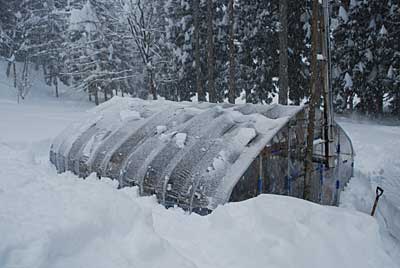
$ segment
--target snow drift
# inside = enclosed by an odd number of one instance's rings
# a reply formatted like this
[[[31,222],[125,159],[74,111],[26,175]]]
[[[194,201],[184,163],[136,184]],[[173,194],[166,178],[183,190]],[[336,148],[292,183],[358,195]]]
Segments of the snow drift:
[[[271,267],[379,267],[395,267],[383,250],[376,221],[367,215],[333,207],[325,207],[289,197],[265,195],[240,203],[233,203],[219,208],[208,216],[188,215],[179,209],[167,210],[157,204],[155,198],[138,197],[137,188],[126,188],[120,191],[109,179],[98,181],[93,175],[84,181],[76,178],[71,174],[55,175],[51,169],[48,173],[37,176],[27,185],[9,190],[3,188],[0,200],[2,204],[10,205],[0,207],[2,239],[0,243],[1,267],[185,267],[255,267],[267,265]]]
[[[68,123],[82,115],[74,105],[43,100],[19,105],[6,99],[0,99],[0,112],[5,120],[0,120],[0,237],[0,267],[9,268],[20,267],[39,268],[104,267],[122,268],[143,267],[302,267],[397,267],[383,249],[376,219],[349,209],[322,206],[289,197],[265,195],[240,203],[233,203],[217,208],[210,216],[202,217],[195,214],[189,215],[177,208],[166,209],[158,204],[154,197],[138,197],[137,188],[116,189],[115,183],[107,179],[99,180],[92,175],[83,181],[70,173],[58,174],[47,160],[51,137]]]

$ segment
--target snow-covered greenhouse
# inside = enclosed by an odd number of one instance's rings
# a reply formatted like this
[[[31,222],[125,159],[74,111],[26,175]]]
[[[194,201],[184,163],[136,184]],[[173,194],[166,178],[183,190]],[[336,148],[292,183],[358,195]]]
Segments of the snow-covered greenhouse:
[[[70,126],[55,139],[50,149],[50,159],[59,172],[71,171],[84,178],[95,172],[99,178],[108,177],[119,181],[120,187],[138,186],[141,195],[156,195],[159,202],[167,207],[177,205],[186,210],[202,214],[207,214],[221,204],[249,199],[261,193],[279,194],[302,197],[304,185],[304,159],[306,144],[307,120],[307,107],[291,106],[242,104],[244,105],[156,101],[114,97],[109,101],[91,110],[79,121]],[[317,111],[315,122],[313,182],[318,184],[319,191],[314,199],[321,204],[334,205],[338,202],[338,195],[353,174],[353,148],[350,139],[339,125],[335,122],[331,125],[332,139],[329,143],[334,150],[327,155],[325,149],[323,111]],[[330,158],[331,166],[326,165],[326,157]]]

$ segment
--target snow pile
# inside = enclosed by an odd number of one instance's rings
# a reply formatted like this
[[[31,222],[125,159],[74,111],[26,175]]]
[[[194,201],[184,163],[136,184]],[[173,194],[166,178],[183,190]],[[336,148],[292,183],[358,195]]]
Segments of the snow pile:
[[[348,119],[341,119],[341,124],[352,137],[355,150],[356,151],[355,166],[356,173],[346,190],[342,193],[341,200],[341,206],[358,210],[370,214],[375,197],[375,190],[377,186],[382,187],[385,191],[379,202],[376,214],[377,218],[382,228],[384,234],[387,230],[389,233],[386,238],[387,245],[394,239],[396,251],[395,256],[400,260],[400,193],[400,150],[400,127],[396,126],[385,126],[372,123],[355,122]]]
[[[289,197],[266,195],[240,203],[233,203],[219,208],[210,216],[187,215],[179,209],[167,210],[157,204],[154,197],[138,197],[137,188],[116,189],[116,184],[107,179],[98,180],[93,175],[83,181],[68,173],[59,176],[44,162],[31,162],[22,157],[24,169],[20,169],[15,157],[24,156],[25,150],[8,150],[14,157],[1,160],[2,167],[6,167],[1,187],[0,202],[5,205],[0,207],[2,238],[0,242],[0,267],[181,267],[262,267],[267,264],[271,267],[365,267],[396,267],[383,251],[376,221],[367,215],[333,207],[324,207]],[[6,181],[12,179],[14,186]]]
[[[251,200],[219,207],[214,213],[206,217],[186,214],[179,209],[167,210],[157,204],[154,197],[139,197],[136,188],[116,189],[116,184],[106,178],[100,181],[92,175],[84,181],[69,173],[58,175],[50,168],[43,155],[35,155],[36,148],[10,148],[2,144],[1,150],[7,154],[0,159],[3,180],[0,185],[0,203],[0,213],[2,238],[0,242],[0,267],[230,267],[261,267],[267,264],[271,267],[378,267],[396,267],[383,251],[376,221],[367,215],[333,207],[324,207],[293,198],[269,195],[263,195]],[[29,154],[34,154],[35,161],[31,161]]]
[[[392,263],[382,249],[377,225],[374,219],[366,215],[348,210],[322,206],[289,197],[269,195],[262,195],[256,198],[239,203],[233,203],[217,208],[210,216],[202,217],[195,215],[188,216],[182,213],[167,211],[158,208],[154,217],[155,229],[181,254],[192,261],[198,267],[371,267],[394,267]]]
[[[38,267],[42,268],[99,267],[129,268],[134,267],[267,267],[389,267],[398,267],[383,250],[380,234],[375,220],[367,215],[344,209],[321,206],[293,198],[267,195],[240,203],[232,203],[218,208],[209,216],[188,215],[179,209],[166,209],[158,205],[154,197],[138,197],[137,188],[116,189],[116,183],[107,179],[98,180],[93,175],[83,180],[69,173],[58,174],[48,162],[49,137],[62,130],[65,124],[82,115],[76,108],[63,105],[52,105],[46,102],[19,105],[0,98],[0,112],[7,120],[7,126],[1,121],[0,143],[0,267]],[[239,136],[238,140],[244,142],[251,137],[250,132]],[[40,126],[42,130],[36,131],[34,126]]]

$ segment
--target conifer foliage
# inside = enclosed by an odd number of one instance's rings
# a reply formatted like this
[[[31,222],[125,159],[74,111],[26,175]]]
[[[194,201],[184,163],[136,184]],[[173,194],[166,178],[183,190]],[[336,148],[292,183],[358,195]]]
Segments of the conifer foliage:
[[[7,73],[22,96],[29,89],[30,68],[42,69],[47,84],[54,86],[54,95],[58,97],[60,83],[70,86],[71,90],[86,91],[90,99],[97,103],[110,98],[115,94],[154,99],[160,97],[176,101],[191,101],[269,103],[279,95],[279,87],[284,86],[288,93],[281,94],[279,102],[298,105],[307,101],[309,95],[311,35],[311,0],[291,1],[269,0],[109,0],[0,0],[0,57],[8,62]],[[400,42],[399,38],[400,12],[399,0],[333,0],[332,19],[332,37],[333,85],[336,109],[340,112],[357,110],[369,114],[380,114],[386,111],[400,115]],[[24,67],[15,69],[15,62],[21,62]]]
[[[334,90],[336,98],[336,106],[338,111],[351,111],[356,109],[364,113],[372,115],[381,114],[388,110],[394,114],[399,115],[400,69],[400,41],[399,37],[400,13],[399,1],[393,0],[372,0],[366,1],[353,0],[346,2],[338,2],[335,9],[334,40],[333,58],[334,68]]]

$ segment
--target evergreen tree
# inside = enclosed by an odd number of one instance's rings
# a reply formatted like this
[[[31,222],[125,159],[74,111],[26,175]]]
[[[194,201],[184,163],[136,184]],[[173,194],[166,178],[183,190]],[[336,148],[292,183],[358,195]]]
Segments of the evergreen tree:
[[[301,1],[289,1],[288,14],[289,12],[288,21],[288,57],[289,65],[288,63],[289,83],[289,98],[294,104],[299,105],[303,99],[309,95],[310,67],[310,60],[311,56],[310,54],[311,32],[311,2],[307,0]]]
[[[399,44],[396,29],[399,23],[399,17],[395,15],[398,8],[398,1],[384,0],[359,1],[351,0],[348,6],[338,4],[336,11],[337,26],[334,31],[335,45],[333,50],[334,76],[334,90],[336,97],[336,107],[338,111],[352,110],[354,97],[357,96],[360,100],[356,108],[364,113],[373,115],[382,114],[384,110],[384,102],[392,95],[392,110],[396,110],[396,98],[398,90],[398,79],[396,75],[399,58]]]
[[[0,56],[7,58],[11,57],[15,48],[15,44],[17,35],[16,30],[17,21],[21,14],[16,11],[20,1],[16,1],[0,0],[0,8],[1,6],[0,13]]]
[[[255,103],[270,103],[276,90],[276,82],[273,78],[278,76],[277,68],[273,68],[279,65],[277,52],[278,46],[275,36],[278,17],[276,7],[271,2],[261,1],[241,1],[241,4],[238,13],[238,29],[241,29],[238,33],[238,38],[240,45],[238,52],[238,57],[240,72],[240,77],[238,81],[238,85],[245,93],[246,102]]]

